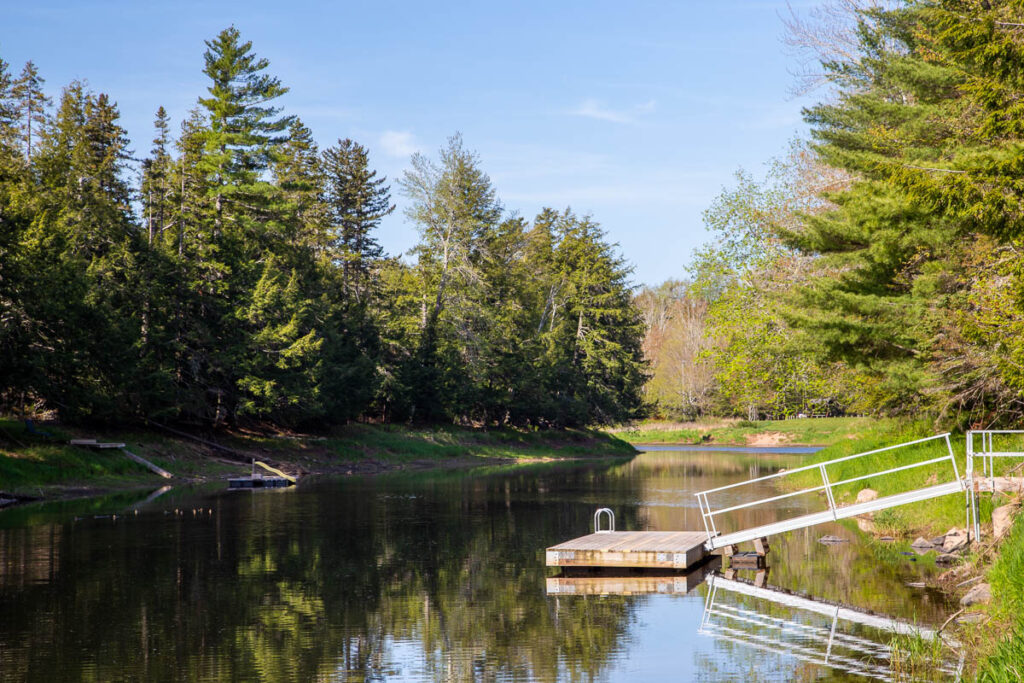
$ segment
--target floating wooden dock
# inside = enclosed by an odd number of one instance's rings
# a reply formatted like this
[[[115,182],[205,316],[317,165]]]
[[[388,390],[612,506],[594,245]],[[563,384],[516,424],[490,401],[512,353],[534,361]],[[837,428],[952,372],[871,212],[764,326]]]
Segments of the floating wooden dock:
[[[700,563],[709,553],[706,547],[708,536],[705,532],[678,531],[670,532],[631,532],[601,531],[553,546],[546,550],[546,566],[571,567],[602,567],[664,569],[682,569],[691,568]]]

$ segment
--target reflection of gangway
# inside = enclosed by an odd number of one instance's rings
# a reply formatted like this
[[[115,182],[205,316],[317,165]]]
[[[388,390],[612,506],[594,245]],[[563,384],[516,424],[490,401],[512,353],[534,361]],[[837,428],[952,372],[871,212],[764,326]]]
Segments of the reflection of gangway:
[[[711,550],[784,532],[950,494],[966,490],[965,481],[960,478],[948,433],[779,472],[769,475],[696,493],[707,535],[707,548]],[[875,479],[903,471],[946,462],[951,466],[952,478],[946,481],[862,502],[845,505],[837,504],[834,492],[837,487],[871,479]],[[827,505],[827,510],[815,512],[722,534],[716,529],[715,518],[720,515],[816,492],[824,492]],[[923,445],[935,441],[944,441],[946,451],[943,455],[843,480],[832,480],[829,475],[829,469],[843,463],[884,453]],[[718,508],[712,507],[708,494],[717,494],[717,498],[742,494],[743,488],[774,480],[780,482],[799,474],[816,470],[820,475],[822,484],[767,497]]]
[[[937,631],[880,615],[873,614],[842,605],[829,603],[775,589],[759,587],[747,582],[712,574],[707,579],[708,587],[703,618],[698,633],[756,648],[763,651],[794,657],[805,662],[822,665],[867,677],[890,680],[892,673],[889,663],[892,654],[890,643],[893,634],[916,635],[930,641],[938,637]],[[726,592],[770,602],[793,610],[787,618],[755,609],[739,600],[723,600],[719,592]],[[830,628],[813,624],[815,614],[832,621]],[[958,669],[945,664],[939,670],[952,676],[960,674]],[[864,637],[872,631],[859,627],[868,627],[885,642]],[[848,623],[860,628],[859,634],[850,633]]]

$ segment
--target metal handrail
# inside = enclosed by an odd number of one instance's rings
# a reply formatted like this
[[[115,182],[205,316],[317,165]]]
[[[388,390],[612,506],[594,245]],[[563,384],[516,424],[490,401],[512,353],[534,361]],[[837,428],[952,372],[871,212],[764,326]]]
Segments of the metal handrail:
[[[695,493],[708,537],[708,547],[713,548],[728,543],[724,538],[714,539],[719,535],[715,523],[715,517],[722,514],[765,504],[797,496],[824,491],[829,510],[807,515],[816,517],[802,521],[808,525],[819,522],[821,513],[830,513],[833,520],[838,520],[840,507],[836,502],[833,491],[835,487],[947,461],[951,464],[955,481],[962,491],[965,487],[960,476],[948,432],[937,435],[843,457],[779,472],[764,476]],[[827,470],[829,466],[885,452],[931,442],[937,440],[945,440],[947,453],[941,456],[839,481],[830,481]],[[713,509],[708,498],[711,494],[812,470],[818,470],[823,484],[742,503],[720,509]],[[933,488],[926,487],[909,492],[920,491],[927,497],[939,495]],[[901,498],[890,502],[894,505],[912,501]],[[787,519],[775,524],[785,526]],[[772,533],[787,529],[773,528]],[[940,485],[946,487],[954,482]],[[744,534],[749,532],[740,531],[735,533]]]
[[[614,512],[609,508],[600,508],[594,512],[594,533],[605,533],[614,532],[615,528],[615,519]],[[600,521],[602,514],[606,514],[609,522],[609,529],[600,529]]]

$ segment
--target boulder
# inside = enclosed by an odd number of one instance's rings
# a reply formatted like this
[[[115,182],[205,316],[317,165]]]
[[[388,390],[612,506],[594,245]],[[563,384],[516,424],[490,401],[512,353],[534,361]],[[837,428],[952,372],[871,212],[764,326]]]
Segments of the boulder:
[[[937,565],[943,566],[950,565],[957,563],[960,559],[958,555],[950,553],[942,553],[937,556],[935,561]]]
[[[968,543],[968,536],[966,530],[953,529],[946,534],[942,547],[943,553],[951,553],[966,547]]]
[[[847,539],[845,539],[831,535],[827,535],[820,538],[817,542],[827,545],[832,545],[839,544],[847,542]]]
[[[870,488],[866,488],[859,491],[856,498],[856,503],[863,503],[872,501],[878,498],[878,492]]]
[[[1017,506],[1012,504],[999,507],[993,510],[992,514],[993,526],[993,536],[997,539],[1001,538],[1009,529],[1012,525],[1013,517],[1016,511]]]
[[[918,537],[911,545],[911,549],[927,551],[934,549],[933,543],[922,537]]]
[[[990,602],[991,598],[991,592],[990,585],[986,583],[980,583],[970,589],[960,600],[960,604],[965,607],[976,604],[982,604]]]

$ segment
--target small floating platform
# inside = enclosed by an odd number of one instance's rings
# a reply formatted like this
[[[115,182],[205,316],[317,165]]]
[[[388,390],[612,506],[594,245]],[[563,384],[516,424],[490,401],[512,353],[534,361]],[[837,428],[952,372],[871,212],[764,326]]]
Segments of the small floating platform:
[[[281,477],[242,477],[229,479],[229,488],[234,489],[269,488],[282,488],[292,486],[293,482]]]
[[[673,532],[652,532],[601,531],[553,546],[546,550],[546,566],[571,567],[602,567],[664,569],[685,569],[693,567],[702,561],[709,553],[705,545],[709,536],[704,532],[677,531]]]

